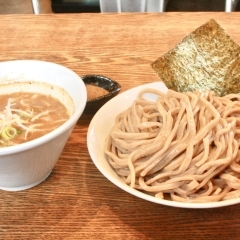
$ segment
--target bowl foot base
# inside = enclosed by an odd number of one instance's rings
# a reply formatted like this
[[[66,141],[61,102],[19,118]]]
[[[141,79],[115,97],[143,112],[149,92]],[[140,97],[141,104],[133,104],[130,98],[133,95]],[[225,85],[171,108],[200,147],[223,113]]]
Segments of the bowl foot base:
[[[42,182],[46,180],[46,178],[50,175],[52,171],[51,171],[48,173],[42,178],[36,182],[28,185],[17,187],[1,187],[0,185],[0,189],[2,190],[9,191],[19,191],[28,189],[36,186]]]

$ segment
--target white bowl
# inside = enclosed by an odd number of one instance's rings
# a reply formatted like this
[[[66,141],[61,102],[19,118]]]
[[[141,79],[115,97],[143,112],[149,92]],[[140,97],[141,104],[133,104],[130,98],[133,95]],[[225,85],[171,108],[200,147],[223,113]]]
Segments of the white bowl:
[[[167,87],[161,82],[156,82],[139,86],[124,92],[115,97],[105,104],[94,116],[88,128],[87,141],[89,153],[94,163],[99,170],[107,179],[120,188],[125,191],[135,196],[146,200],[152,202],[159,204],[175,207],[188,208],[213,208],[226,206],[235,204],[240,203],[240,198],[238,198],[222,201],[217,202],[201,203],[197,203],[179,202],[161,199],[149,195],[132,188],[122,181],[122,180],[116,173],[113,169],[108,162],[106,157],[104,153],[104,146],[106,137],[108,136],[111,129],[114,125],[116,116],[121,112],[131,106],[133,102],[137,97],[140,90],[146,88],[152,88],[157,89],[163,92],[167,92]],[[154,100],[157,98],[153,94],[149,94],[144,96],[150,100]]]
[[[73,115],[64,124],[51,132],[43,136],[31,141],[14,146],[0,148],[0,189],[11,191],[15,191],[27,189],[37,185],[43,181],[48,177],[55,165],[76,123],[80,117],[85,107],[87,99],[87,93],[85,85],[81,78],[71,70],[63,66],[53,63],[43,61],[31,60],[18,60],[14,61],[0,62],[0,83],[13,82],[41,82],[50,84],[64,89],[69,94],[73,101]]]

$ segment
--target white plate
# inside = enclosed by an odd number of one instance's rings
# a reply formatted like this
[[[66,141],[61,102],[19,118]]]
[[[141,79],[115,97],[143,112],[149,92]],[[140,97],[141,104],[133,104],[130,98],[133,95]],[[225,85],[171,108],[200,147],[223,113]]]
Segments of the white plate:
[[[110,131],[115,122],[115,117],[121,112],[130,106],[136,98],[140,90],[146,88],[154,88],[166,92],[167,90],[166,86],[161,82],[153,83],[142,85],[129,90],[122,93],[112,99],[104,105],[102,107],[95,115],[92,120],[89,126],[87,137],[87,142],[89,153],[94,163],[99,170],[107,179],[120,188],[129,193],[145,200],[159,204],[176,207],[187,208],[213,208],[226,206],[235,204],[240,203],[240,198],[217,202],[205,203],[185,203],[173,201],[158,199],[154,197],[141,192],[137,190],[132,188],[124,183],[111,167],[107,161],[106,157],[104,153],[104,142]],[[146,98],[154,99],[153,95],[149,94]]]

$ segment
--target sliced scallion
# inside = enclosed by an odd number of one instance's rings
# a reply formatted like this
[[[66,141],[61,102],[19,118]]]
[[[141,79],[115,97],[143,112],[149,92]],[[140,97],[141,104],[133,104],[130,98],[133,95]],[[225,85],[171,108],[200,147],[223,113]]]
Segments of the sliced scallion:
[[[9,126],[6,126],[6,127],[2,129],[1,136],[4,140],[10,140],[17,136],[18,134],[17,130],[13,127]]]

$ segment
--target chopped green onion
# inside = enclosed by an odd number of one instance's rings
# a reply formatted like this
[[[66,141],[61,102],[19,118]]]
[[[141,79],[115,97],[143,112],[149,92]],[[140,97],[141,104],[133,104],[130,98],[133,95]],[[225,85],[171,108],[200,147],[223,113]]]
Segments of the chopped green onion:
[[[17,134],[19,135],[24,131],[21,130],[17,130]]]
[[[2,138],[5,140],[10,140],[17,136],[18,132],[17,131],[14,127],[8,126],[4,128],[3,129],[1,133]]]

